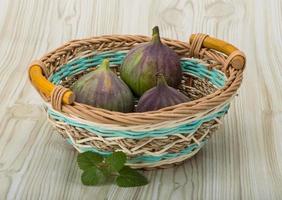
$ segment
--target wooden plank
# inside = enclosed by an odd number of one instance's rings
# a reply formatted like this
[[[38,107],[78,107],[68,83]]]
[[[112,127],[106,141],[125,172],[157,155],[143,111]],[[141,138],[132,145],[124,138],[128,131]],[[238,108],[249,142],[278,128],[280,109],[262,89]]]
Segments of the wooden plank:
[[[199,1],[147,0],[143,1],[117,0],[77,1],[73,0],[39,1],[1,0],[0,5],[0,155],[0,199],[156,199],[282,199],[282,141],[282,89],[282,59],[280,55],[282,50],[282,4],[280,0],[265,1],[261,0],[236,0],[225,1],[213,0]],[[230,42],[247,54],[247,65],[244,82],[228,114],[224,120],[224,126],[212,137],[207,145],[194,157],[181,166],[170,169],[146,172],[151,184],[145,187],[122,189],[112,185],[97,187],[84,187],[79,180],[81,172],[76,165],[76,153],[51,127],[46,121],[46,116],[41,105],[40,97],[28,82],[27,67],[31,61],[71,39],[106,34],[150,34],[153,25],[159,25],[162,36],[187,41],[190,34],[202,32]]]

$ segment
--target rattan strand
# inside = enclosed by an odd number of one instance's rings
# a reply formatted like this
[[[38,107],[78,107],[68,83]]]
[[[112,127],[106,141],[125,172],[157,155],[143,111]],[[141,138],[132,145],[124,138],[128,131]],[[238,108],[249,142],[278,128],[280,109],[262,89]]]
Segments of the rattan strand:
[[[200,55],[201,48],[206,37],[208,37],[208,35],[199,33],[200,34],[196,34],[194,40],[192,42],[190,52],[191,54],[190,55],[191,57],[200,58],[202,55],[203,57],[203,51]]]
[[[51,93],[51,102],[52,108],[58,111],[61,111],[62,109],[62,99],[64,94],[68,91],[70,90],[60,85],[57,85],[53,91]]]

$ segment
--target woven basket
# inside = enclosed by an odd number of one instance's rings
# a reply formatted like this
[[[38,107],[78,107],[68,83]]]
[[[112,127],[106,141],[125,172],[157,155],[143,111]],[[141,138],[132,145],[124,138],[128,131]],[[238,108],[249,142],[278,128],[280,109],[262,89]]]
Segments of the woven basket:
[[[212,133],[216,131],[221,119],[228,111],[230,102],[234,96],[242,81],[245,62],[245,55],[235,47],[223,41],[201,34],[193,34],[190,38],[189,43],[163,38],[162,42],[167,45],[180,55],[183,72],[183,79],[179,90],[186,94],[192,101],[154,111],[142,113],[120,113],[93,107],[76,102],[73,94],[69,87],[82,75],[94,69],[104,58],[108,58],[113,71],[119,75],[119,67],[128,50],[141,43],[150,41],[150,37],[144,36],[121,35],[103,36],[80,40],[74,40],[51,52],[31,64],[29,70],[30,80],[44,100],[49,121],[53,124],[61,135],[80,152],[93,151],[105,156],[114,151],[122,151],[127,154],[128,158],[127,164],[133,168],[141,168],[145,169],[162,168],[177,164],[196,154],[206,142]]]

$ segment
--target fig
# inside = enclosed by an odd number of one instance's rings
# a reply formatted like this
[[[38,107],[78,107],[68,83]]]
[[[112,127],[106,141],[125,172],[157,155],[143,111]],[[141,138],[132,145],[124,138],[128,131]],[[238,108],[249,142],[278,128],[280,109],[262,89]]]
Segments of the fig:
[[[174,88],[169,86],[168,85],[163,74],[159,74],[155,77],[157,77],[157,85],[146,92],[143,95],[140,99],[136,108],[137,113],[138,112],[144,112],[157,110],[166,107],[171,106],[189,101],[190,99],[186,96]]]
[[[162,73],[166,78],[167,84],[173,87],[176,87],[180,84],[182,76],[182,71],[180,65],[180,59],[178,55],[171,49],[167,46],[162,43],[160,39],[159,29],[157,26],[153,28],[152,40],[150,42],[141,44],[135,47],[129,51],[124,60],[120,68],[120,73],[121,77],[124,81],[132,90],[137,96],[141,96],[144,92],[153,87],[156,86],[156,73]]]
[[[109,110],[114,111],[125,112],[129,112],[133,111],[134,107],[134,101],[132,92],[129,88],[115,73],[110,70],[109,60],[105,59],[100,66],[95,70],[85,75],[80,78],[73,84],[72,89],[75,95],[75,99],[77,102],[87,104],[92,106]]]

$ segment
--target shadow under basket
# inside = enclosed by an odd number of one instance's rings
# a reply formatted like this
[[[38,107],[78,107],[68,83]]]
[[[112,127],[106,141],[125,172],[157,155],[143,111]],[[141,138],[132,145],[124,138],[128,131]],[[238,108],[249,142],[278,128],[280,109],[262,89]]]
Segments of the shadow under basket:
[[[162,42],[174,50],[181,58],[181,65],[183,72],[182,83],[178,89],[189,97],[192,101],[154,111],[142,113],[123,113],[106,110],[75,102],[73,92],[68,88],[81,76],[93,70],[107,57],[110,61],[111,68],[118,76],[120,67],[127,52],[136,45],[150,41],[150,37],[144,36],[122,35],[103,36],[71,41],[59,48],[47,54],[30,65],[29,74],[30,80],[44,100],[49,120],[66,140],[70,144],[80,152],[92,151],[108,157],[113,151],[121,151],[127,154],[128,160],[126,164],[134,168],[150,169],[155,168],[163,168],[178,164],[196,154],[207,141],[211,134],[215,132],[221,122],[221,118],[227,113],[230,103],[242,82],[245,59],[244,54],[235,47],[221,40],[216,39],[203,34],[193,34],[190,38],[189,43],[163,38]]]

